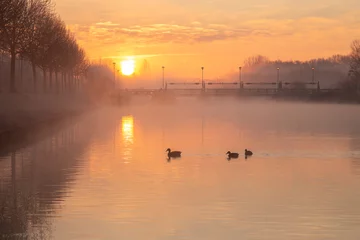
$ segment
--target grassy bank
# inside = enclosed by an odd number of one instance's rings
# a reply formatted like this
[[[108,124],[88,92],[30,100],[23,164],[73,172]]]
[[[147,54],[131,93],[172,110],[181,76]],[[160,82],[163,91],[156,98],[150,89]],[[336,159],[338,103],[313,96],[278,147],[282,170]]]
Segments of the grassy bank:
[[[10,133],[24,130],[36,127],[39,125],[54,121],[69,116],[75,115],[93,108],[93,105],[89,103],[85,97],[77,95],[78,96],[70,95],[40,95],[18,94],[0,94],[0,136],[8,135]]]

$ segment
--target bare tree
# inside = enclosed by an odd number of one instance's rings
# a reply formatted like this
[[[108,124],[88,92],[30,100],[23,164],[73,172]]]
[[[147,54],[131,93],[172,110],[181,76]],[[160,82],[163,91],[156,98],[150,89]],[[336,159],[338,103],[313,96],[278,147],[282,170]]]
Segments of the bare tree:
[[[34,91],[37,91],[37,78],[36,69],[38,62],[39,55],[41,51],[43,42],[41,42],[42,37],[42,33],[44,22],[46,22],[47,17],[51,14],[52,9],[50,7],[50,2],[47,0],[37,0],[35,1],[30,1],[29,6],[30,13],[28,17],[27,31],[24,37],[24,41],[21,44],[20,55],[25,59],[29,60],[32,66],[33,76]]]
[[[74,55],[75,59],[74,71],[75,81],[75,88],[79,89],[80,81],[79,83],[81,76],[83,76],[84,75],[86,70],[88,66],[86,59],[86,55],[83,49],[81,48],[77,45],[77,47],[76,51]]]
[[[51,79],[57,57],[61,54],[57,48],[59,43],[64,36],[66,32],[65,24],[61,21],[59,17],[50,12],[46,14],[39,20],[34,41],[36,42],[33,47],[36,46],[30,50],[33,67],[33,71],[35,71],[35,65],[42,69],[43,73],[43,91],[46,92],[47,90],[47,73],[49,73],[50,79],[50,88],[52,88],[52,83]]]
[[[23,32],[26,21],[26,10],[27,0],[4,0],[0,2],[0,39],[1,43],[0,45],[2,49],[10,54],[11,58],[10,77],[10,92],[16,92],[15,79],[15,66],[16,54],[18,54],[18,47],[23,39]]]
[[[247,59],[244,60],[244,67],[251,67],[256,66],[262,64],[268,63],[270,62],[269,58],[266,57],[261,55],[255,55],[257,56],[252,56],[247,58]]]
[[[61,67],[61,59],[63,55],[63,52],[66,48],[67,35],[66,26],[64,22],[58,17],[53,17],[53,33],[51,38],[49,42],[48,48],[45,54],[48,62],[49,78],[50,89],[53,89],[53,74],[55,74],[55,88],[57,93],[59,92],[58,73]]]
[[[10,77],[10,92],[16,92],[15,73],[15,62],[17,54],[21,54],[21,47],[25,41],[29,41],[28,36],[34,21],[39,14],[47,9],[49,1],[47,0],[0,0],[0,39],[1,43],[0,45],[1,49],[9,53],[11,58]]]
[[[351,45],[351,52],[350,56],[351,60],[350,61],[350,65],[349,76],[353,81],[358,82],[360,81],[360,40],[354,40]]]
[[[84,74],[87,67],[86,55],[83,49],[81,49],[77,43],[75,38],[72,33],[68,32],[66,40],[63,44],[64,50],[61,56],[61,68],[63,72],[63,77],[65,85],[69,91],[73,91],[78,84],[79,77]]]
[[[63,29],[57,33],[57,37],[55,38],[52,46],[50,50],[51,51],[53,56],[50,63],[50,69],[49,67],[51,79],[52,78],[52,74],[54,71],[55,77],[55,85],[56,93],[60,93],[60,85],[58,76],[62,66],[61,67],[63,52],[66,48],[66,32],[65,28],[61,28]]]

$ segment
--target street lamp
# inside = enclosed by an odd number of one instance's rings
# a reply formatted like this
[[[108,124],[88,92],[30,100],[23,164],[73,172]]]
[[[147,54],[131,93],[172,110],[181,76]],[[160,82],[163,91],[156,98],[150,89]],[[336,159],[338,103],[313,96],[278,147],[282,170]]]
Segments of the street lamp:
[[[119,76],[120,72],[119,68],[117,71],[117,75],[118,79],[119,80],[120,80]],[[119,81],[118,81],[116,83],[116,87],[119,88]]]
[[[316,68],[312,67],[312,83],[316,82],[315,81],[315,77],[314,73],[315,69]]]
[[[114,76],[114,83],[115,85],[116,76],[116,72],[115,68],[116,64],[117,63],[113,62]]]
[[[242,67],[239,67],[239,85],[241,89],[242,87],[242,82],[241,79],[242,81],[241,77],[241,73]]]
[[[164,75],[164,68],[166,67],[162,66],[162,77],[163,85],[162,83],[163,87],[163,90],[165,88],[165,84]]]
[[[279,73],[280,75],[279,71],[280,69],[281,68],[277,67],[277,90],[282,89],[282,85],[279,80],[280,76]]]
[[[203,73],[204,67],[201,67],[202,71],[202,87],[204,91],[204,84]]]

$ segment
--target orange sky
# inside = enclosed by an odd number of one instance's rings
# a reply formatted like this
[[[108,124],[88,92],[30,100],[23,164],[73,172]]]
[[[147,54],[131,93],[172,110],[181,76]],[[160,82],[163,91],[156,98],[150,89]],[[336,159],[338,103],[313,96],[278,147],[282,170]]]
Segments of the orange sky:
[[[205,77],[220,77],[226,74],[237,71],[238,66],[242,65],[244,58],[256,54],[266,55],[272,59],[281,59],[286,60],[293,59],[302,60],[318,57],[327,57],[333,54],[345,54],[349,52],[349,46],[352,40],[360,37],[360,2],[356,0],[324,0],[312,1],[308,0],[298,1],[276,0],[271,1],[259,0],[250,1],[228,0],[140,0],[122,1],[108,0],[104,1],[96,0],[56,0],[56,9],[68,25],[75,33],[79,42],[85,49],[91,59],[110,58],[118,57],[135,56],[137,69],[145,58],[150,65],[152,77],[161,75],[161,65],[165,66],[167,75],[195,78],[201,76],[201,66],[205,67]]]

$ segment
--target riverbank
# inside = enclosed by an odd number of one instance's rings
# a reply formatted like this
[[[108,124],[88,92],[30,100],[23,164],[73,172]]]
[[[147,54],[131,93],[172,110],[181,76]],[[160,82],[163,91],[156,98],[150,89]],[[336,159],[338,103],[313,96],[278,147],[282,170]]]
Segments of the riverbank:
[[[312,103],[326,103],[347,104],[359,104],[360,102],[360,96],[356,94],[351,94],[344,92],[327,92],[323,93],[305,94],[300,93],[296,94],[297,93],[285,94],[278,94],[271,97],[271,99],[278,101],[299,101]]]
[[[23,132],[39,126],[59,120],[68,117],[76,115],[94,108],[94,104],[89,103],[85,97],[80,95],[49,95],[15,94],[0,94],[0,141],[8,138],[16,132]]]

